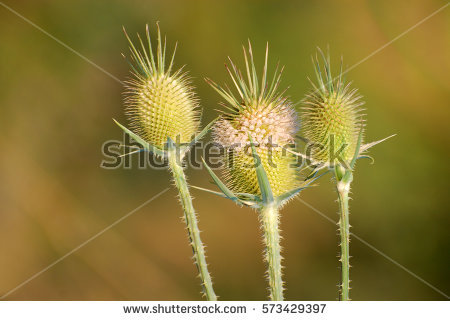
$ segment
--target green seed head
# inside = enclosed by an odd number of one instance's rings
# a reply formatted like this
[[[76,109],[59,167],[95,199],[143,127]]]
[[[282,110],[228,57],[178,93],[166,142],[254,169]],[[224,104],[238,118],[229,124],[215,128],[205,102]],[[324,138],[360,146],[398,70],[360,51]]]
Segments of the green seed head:
[[[125,32],[130,44],[132,73],[134,77],[127,82],[125,96],[126,113],[129,119],[131,129],[145,140],[157,147],[162,149],[168,137],[183,143],[189,142],[199,129],[200,121],[199,103],[186,72],[178,71],[172,72],[176,46],[168,68],[165,68],[166,43],[161,41],[161,34],[158,25],[158,38],[156,60],[153,54],[149,32],[148,25],[146,31],[148,50],[144,47],[144,43],[138,34],[140,50],[136,48]]]
[[[274,196],[278,196],[290,190],[299,186],[297,170],[292,166],[295,161],[295,156],[285,151],[283,147],[294,142],[294,138],[297,131],[297,115],[288,99],[277,91],[281,76],[281,72],[276,71],[271,83],[267,83],[267,51],[261,84],[258,83],[250,43],[248,51],[250,60],[244,47],[244,54],[248,79],[244,80],[242,75],[230,59],[232,70],[227,68],[239,95],[237,99],[228,87],[224,89],[208,79],[211,84],[228,103],[223,105],[226,109],[213,128],[213,139],[227,150],[226,156],[225,179],[232,190],[237,193],[248,193],[256,195],[260,195],[257,177],[254,164],[254,159],[251,152],[249,135],[251,136],[257,152],[268,177]]]
[[[324,75],[323,75],[317,55],[313,61],[315,68],[318,84],[316,85],[312,82],[313,90],[307,95],[303,101],[301,120],[303,134],[307,141],[312,144],[311,155],[309,155],[314,161],[322,163],[328,163],[336,161],[335,155],[340,151],[339,155],[345,162],[350,162],[354,155],[357,146],[359,134],[363,130],[364,122],[360,113],[363,109],[360,107],[365,103],[360,99],[363,97],[357,94],[357,89],[350,89],[350,83],[346,84],[343,79],[342,64],[341,59],[340,75],[333,80],[330,69],[330,59],[328,55],[327,59],[319,49],[324,61]]]

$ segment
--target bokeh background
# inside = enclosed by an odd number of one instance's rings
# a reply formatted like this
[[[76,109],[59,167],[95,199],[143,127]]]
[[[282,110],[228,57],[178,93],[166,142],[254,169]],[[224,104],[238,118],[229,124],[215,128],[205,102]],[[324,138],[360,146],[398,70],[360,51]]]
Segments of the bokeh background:
[[[122,85],[0,5],[0,295],[5,294],[171,184],[167,171],[128,169],[107,170],[100,168],[102,142],[123,137],[121,131],[112,121],[113,117],[123,122]],[[286,66],[283,83],[293,101],[299,101],[310,87],[305,77],[314,75],[310,57],[317,47],[330,47],[334,63],[343,55],[347,66],[355,64],[445,4],[445,1],[247,1],[239,0],[217,1],[80,0],[66,1],[47,0],[31,1],[3,0],[7,5],[122,81],[128,76],[128,66],[120,55],[128,49],[121,28],[125,25],[130,34],[144,31],[146,22],[150,24],[153,34],[158,20],[171,46],[178,40],[177,66],[187,64],[202,102],[205,124],[215,117],[220,98],[203,80],[204,75],[223,83],[227,78],[223,64],[229,54],[242,67],[241,45],[251,38],[257,63],[261,62],[266,41],[270,43],[270,60],[272,68],[278,60]],[[450,7],[448,7],[356,67],[347,74],[365,97],[368,123],[367,138],[372,141],[397,133],[396,137],[372,149],[376,164],[360,160],[354,180],[351,219],[353,232],[444,292],[450,294],[449,253],[449,185]],[[166,193],[5,297],[6,300],[200,300],[199,288],[175,190]],[[265,300],[267,295],[260,233],[255,212],[207,194],[193,191],[217,293],[225,300]],[[283,210],[282,223],[288,300],[335,300],[338,296],[339,268],[337,227],[300,202],[295,200]],[[351,242],[352,265],[351,274],[353,300],[439,300],[447,299],[356,239]],[[317,186],[304,192],[301,199],[337,221],[337,204],[332,182],[327,176]],[[206,171],[189,170],[191,184],[211,187]]]

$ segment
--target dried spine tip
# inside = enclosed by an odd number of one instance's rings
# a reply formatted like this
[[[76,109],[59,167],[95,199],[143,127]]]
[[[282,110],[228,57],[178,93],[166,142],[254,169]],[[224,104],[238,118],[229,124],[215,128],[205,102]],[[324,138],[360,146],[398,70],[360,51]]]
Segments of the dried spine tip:
[[[313,90],[306,96],[302,102],[302,110],[301,119],[303,135],[314,146],[311,157],[314,161],[327,163],[333,160],[331,155],[343,148],[342,152],[339,156],[345,161],[348,162],[353,158],[358,141],[359,134],[363,130],[364,124],[361,113],[364,102],[361,100],[362,96],[357,93],[357,89],[350,89],[351,82],[347,83],[343,80],[342,62],[341,58],[341,63],[339,76],[333,79],[330,70],[330,60],[329,56],[325,57],[322,51],[318,49],[323,59],[323,74],[317,54],[313,61],[318,83],[316,86],[312,81]]]
[[[295,156],[282,149],[293,143],[297,130],[297,115],[289,100],[277,91],[281,76],[281,71],[276,70],[271,84],[267,80],[267,66],[268,52],[266,47],[266,54],[262,80],[259,85],[255,69],[251,46],[249,43],[248,55],[244,47],[244,55],[248,81],[244,79],[241,73],[230,59],[231,69],[227,68],[238,93],[238,99],[228,87],[223,88],[208,79],[208,81],[221,95],[226,101],[225,110],[213,128],[213,139],[227,150],[225,173],[225,179],[232,190],[237,193],[260,194],[257,177],[254,166],[254,160],[249,148],[250,144],[249,135],[251,136],[263,166],[266,171],[274,196],[278,196],[298,186],[299,182],[297,171],[292,165],[295,161]]]
[[[199,102],[194,92],[186,72],[178,71],[172,72],[176,46],[167,70],[165,64],[166,43],[161,41],[161,34],[158,26],[158,34],[156,58],[153,54],[149,30],[147,25],[146,34],[148,45],[148,51],[145,47],[144,43],[139,35],[140,49],[136,48],[126,33],[130,45],[132,73],[133,78],[127,81],[124,101],[126,106],[126,113],[129,119],[131,130],[158,148],[162,148],[169,137],[182,143],[189,142],[198,131],[200,122]]]

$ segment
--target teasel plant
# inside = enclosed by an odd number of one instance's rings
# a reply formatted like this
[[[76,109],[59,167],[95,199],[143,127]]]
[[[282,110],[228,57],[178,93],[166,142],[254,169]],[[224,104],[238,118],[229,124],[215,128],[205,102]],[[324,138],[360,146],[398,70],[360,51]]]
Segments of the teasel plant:
[[[363,111],[364,101],[356,88],[352,88],[351,82],[346,82],[343,69],[343,60],[341,56],[340,70],[337,77],[332,78],[329,49],[326,56],[318,47],[316,55],[312,58],[316,76],[317,84],[310,80],[312,87],[311,91],[303,98],[301,109],[302,138],[310,148],[308,154],[294,153],[305,158],[310,161],[310,165],[313,169],[311,175],[315,175],[323,169],[331,170],[334,174],[339,206],[339,221],[341,274],[340,293],[340,300],[349,300],[350,282],[349,272],[350,266],[349,257],[350,228],[349,219],[349,197],[356,161],[362,158],[370,158],[373,164],[373,158],[366,154],[368,149],[394,136],[390,136],[381,140],[364,144],[365,122]],[[322,60],[323,67],[319,61]]]
[[[173,70],[176,45],[169,63],[166,65],[166,40],[162,41],[159,25],[157,23],[157,42],[156,55],[153,51],[148,24],[146,28],[146,42],[138,35],[139,46],[135,46],[124,29],[131,53],[129,61],[132,71],[132,76],[126,83],[126,90],[124,94],[124,101],[130,129],[115,121],[120,128],[143,147],[135,152],[150,152],[167,162],[175,184],[184,213],[184,217],[193,254],[193,258],[197,267],[201,281],[202,291],[207,300],[217,300],[206,261],[205,248],[201,240],[197,217],[184,171],[183,160],[190,148],[208,132],[214,121],[200,131],[200,120],[201,116],[199,102],[187,72],[183,71],[183,67],[175,71]]]
[[[203,159],[204,166],[221,192],[195,187],[229,199],[241,206],[247,206],[257,210],[265,247],[264,258],[267,264],[267,276],[269,284],[270,299],[280,301],[284,299],[284,283],[282,277],[282,266],[280,226],[280,210],[287,202],[295,197],[316,178],[312,178],[303,182],[296,167],[297,157],[290,153],[286,152],[285,148],[293,148],[292,144],[298,129],[297,114],[292,104],[279,88],[283,68],[277,68],[270,82],[268,78],[268,46],[266,46],[265,59],[261,80],[258,79],[250,41],[247,49],[243,46],[246,72],[246,79],[229,57],[230,66],[226,66],[236,91],[231,90],[229,86],[221,87],[209,78],[205,79],[220,95],[223,99],[221,115],[212,130],[214,142],[225,149],[223,173],[225,183],[214,173]]]

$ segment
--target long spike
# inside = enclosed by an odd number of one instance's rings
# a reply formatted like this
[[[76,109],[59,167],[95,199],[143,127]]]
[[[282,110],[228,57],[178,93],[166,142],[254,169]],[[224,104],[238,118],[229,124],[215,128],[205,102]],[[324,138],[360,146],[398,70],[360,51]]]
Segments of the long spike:
[[[229,103],[233,106],[237,104],[239,104],[238,103],[234,97],[230,95],[230,92],[228,92],[222,88],[216,83],[210,79],[209,78],[205,78],[205,81],[214,89]]]
[[[264,96],[266,92],[267,87],[266,82],[267,78],[268,54],[268,41],[266,44],[265,63],[264,61],[263,74],[261,84],[261,91],[259,99],[261,101]]]
[[[254,88],[253,95],[256,98],[258,94],[258,81],[254,59],[252,51],[252,48],[250,40],[248,40],[249,50],[250,60],[252,72],[252,79]]]
[[[341,92],[342,86],[343,85],[342,82],[343,65],[343,55],[341,55],[340,69],[339,73],[338,86],[337,90],[338,94]]]
[[[130,46],[130,52],[131,50],[132,57],[140,68],[142,69],[143,64],[144,66],[144,61],[143,61],[141,56],[140,56],[139,52],[135,47],[133,43],[127,33],[124,27],[123,26],[123,30],[128,41]]]
[[[164,37],[164,47],[162,57],[163,73],[165,70],[165,62],[166,52],[166,48],[167,40],[165,35]]]
[[[233,73],[229,68],[227,64],[225,64],[225,66],[232,80],[242,99],[244,99],[244,95],[242,91],[241,92],[241,88],[238,84],[238,81],[236,81],[235,76],[235,75],[238,76],[238,74],[235,66],[229,56],[228,58],[229,60],[231,65],[234,72],[234,75]]]
[[[157,39],[157,58],[158,70],[160,74],[162,74],[164,73],[164,69],[162,51],[162,46],[161,33],[159,25],[159,22],[157,22],[157,34],[158,32]]]
[[[146,33],[149,49],[150,59],[153,71],[156,72],[157,72],[157,70],[155,62],[155,58],[154,58],[150,35],[149,28],[148,24],[146,24]]]
[[[274,71],[273,77],[271,82],[270,87],[268,91],[268,95],[269,97],[273,94],[271,93],[276,90],[276,87],[274,87],[276,82],[277,75],[279,71],[279,61],[276,66],[275,73]]]
[[[314,63],[316,67],[315,70],[316,74],[319,84],[320,88],[321,88],[323,93],[327,92],[326,91],[326,90],[322,76],[322,74],[321,70],[317,53],[316,54],[315,61],[313,60]]]
[[[153,70],[151,68],[151,63],[145,47],[143,42],[138,32],[138,38],[141,45],[142,51],[144,53],[144,57],[145,57],[147,63],[143,65],[148,71],[149,74],[153,74]]]
[[[245,61],[246,69],[250,91],[251,92],[253,93],[254,91],[253,86],[249,64],[248,60],[247,53],[245,46],[243,46],[244,57]]]
[[[169,76],[171,72],[173,67],[175,55],[177,50],[178,44],[178,42],[176,42],[175,45],[171,60],[167,71],[167,73]]]
[[[230,69],[226,63],[225,66],[225,67],[230,75],[230,76],[233,81],[234,85],[239,93],[239,97],[240,95],[242,99],[246,99],[244,98],[244,94],[240,85],[242,85],[242,81],[239,80],[239,74],[236,67],[230,57],[228,57],[228,59],[230,62],[233,73]],[[237,77],[237,81],[236,79]]]

